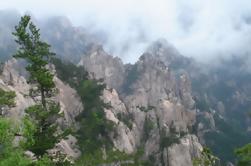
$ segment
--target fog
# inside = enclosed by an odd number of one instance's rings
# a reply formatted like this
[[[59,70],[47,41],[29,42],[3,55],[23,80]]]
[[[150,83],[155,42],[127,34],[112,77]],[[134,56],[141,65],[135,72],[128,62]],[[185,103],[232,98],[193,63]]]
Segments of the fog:
[[[155,0],[73,0],[69,1],[55,0],[43,0],[39,1],[29,0],[0,0],[0,10],[7,9],[11,9],[16,10],[22,14],[31,13],[38,19],[45,19],[52,16],[65,16],[69,18],[74,26],[83,26],[92,32],[100,32],[105,33],[104,46],[106,50],[112,54],[120,57],[126,62],[134,62],[144,51],[147,46],[152,42],[160,38],[165,38],[178,49],[180,53],[186,56],[198,58],[198,60],[205,61],[220,56],[229,56],[233,55],[246,54],[250,52],[251,34],[251,0]]]

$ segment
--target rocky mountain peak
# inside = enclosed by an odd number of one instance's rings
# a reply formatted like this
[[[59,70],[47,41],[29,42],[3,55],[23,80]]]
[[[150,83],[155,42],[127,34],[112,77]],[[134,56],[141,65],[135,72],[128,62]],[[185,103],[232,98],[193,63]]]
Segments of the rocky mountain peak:
[[[179,54],[176,48],[169,43],[168,42],[166,39],[161,39],[163,38],[159,39],[155,41],[147,48],[146,52],[147,52],[161,56],[162,56],[163,51],[164,52],[168,52],[167,51],[170,53],[175,54]]]
[[[92,78],[99,79],[103,79],[106,84],[108,89],[104,91],[103,96],[104,101],[111,104],[111,108],[105,110],[107,118],[117,124],[118,137],[112,139],[115,147],[127,153],[132,153],[140,146],[145,147],[145,156],[148,157],[152,155],[159,163],[161,159],[160,155],[167,156],[172,154],[179,155],[176,148],[180,148],[184,146],[192,146],[199,153],[201,147],[197,140],[195,136],[188,136],[185,140],[191,143],[182,143],[176,146],[170,147],[161,147],[160,145],[164,138],[172,137],[175,132],[178,140],[181,138],[179,133],[189,133],[189,129],[195,122],[195,111],[193,111],[194,103],[191,92],[191,85],[189,77],[185,72],[177,76],[169,67],[178,58],[184,58],[179,54],[165,41],[160,40],[153,44],[151,48],[146,51],[134,65],[124,65],[121,60],[106,53],[101,47],[97,46],[92,48],[88,55],[83,56],[79,64],[84,66],[90,74]],[[177,164],[176,157],[170,160],[166,158],[166,165],[183,165],[181,162]],[[188,147],[186,154],[190,164],[193,157],[192,152]],[[148,124],[152,125],[150,129],[145,128]]]
[[[168,68],[173,70],[174,71],[182,69],[186,69],[186,68],[190,67],[191,63],[193,63],[193,60],[189,58],[182,56],[176,48],[165,40],[166,39],[160,39],[154,42],[150,45],[142,56],[144,57],[149,56],[165,64]]]
[[[83,56],[80,61],[78,65],[83,65],[90,74],[91,78],[99,79],[103,79],[109,88],[113,88],[118,89],[122,84],[124,79],[125,69],[122,61],[118,58],[110,55],[103,50],[102,46],[98,45],[93,45],[87,55]]]
[[[181,58],[181,57],[180,53],[176,50],[177,49],[170,44],[164,39],[159,39],[151,44],[146,51],[146,53],[149,53],[156,58],[162,61],[168,66],[172,63],[176,61]]]

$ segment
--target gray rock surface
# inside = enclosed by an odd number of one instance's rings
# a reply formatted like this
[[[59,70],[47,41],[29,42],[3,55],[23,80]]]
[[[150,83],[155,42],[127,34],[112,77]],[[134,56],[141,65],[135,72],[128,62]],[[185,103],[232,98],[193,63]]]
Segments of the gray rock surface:
[[[89,73],[91,78],[98,79],[102,79],[107,86],[101,97],[110,107],[105,108],[106,118],[114,122],[116,130],[110,133],[110,137],[114,145],[115,149],[130,154],[136,153],[139,147],[144,147],[144,153],[143,158],[147,160],[150,157],[155,159],[154,165],[173,166],[192,166],[192,159],[199,156],[202,148],[196,136],[189,134],[191,126],[196,122],[196,112],[194,109],[194,101],[191,92],[191,85],[188,74],[184,72],[173,72],[170,67],[174,62],[182,56],[171,47],[162,41],[153,44],[141,57],[139,61],[133,65],[123,65],[122,61],[109,55],[99,46],[93,46],[88,55],[83,56],[79,64],[84,66]],[[4,89],[14,90],[18,96],[16,98],[17,104],[10,113],[15,112],[14,117],[19,118],[23,115],[25,108],[36,103],[34,98],[29,97],[29,89],[33,86],[26,83],[25,74],[19,72],[14,66],[18,65],[16,60],[10,60],[4,67],[2,76],[0,78],[0,86]],[[80,99],[74,90],[55,76],[54,80],[58,91],[54,100],[60,103],[61,109],[65,116],[57,121],[66,126],[74,124],[74,118],[84,109]],[[62,153],[72,158],[77,158],[80,154],[76,146],[76,138],[70,136],[68,139],[62,140],[50,152],[53,154]]]
[[[113,57],[105,52],[102,47],[103,46],[95,45],[90,50],[88,56],[83,56],[80,62],[79,61],[79,65],[83,65],[93,78],[98,79],[104,79],[105,84],[106,83],[109,88],[113,88],[118,89],[121,85],[123,83],[124,75],[124,67],[122,61],[117,57]]]
[[[200,157],[200,154],[203,149],[199,142],[197,137],[193,135],[188,135],[181,139],[179,144],[175,144],[168,148],[168,166],[192,166],[192,159]]]
[[[6,111],[5,116],[10,117],[13,121],[17,123],[21,120],[25,113],[24,112],[25,109],[37,103],[36,99],[29,96],[29,91],[31,87],[27,82],[24,76],[20,71],[23,71],[22,66],[19,65],[17,59],[12,59],[5,63],[2,74],[0,76],[0,88],[1,88],[7,91],[14,91],[16,94],[15,103],[15,107],[11,108]],[[83,106],[75,90],[65,84],[59,79],[55,75],[54,81],[58,90],[58,92],[54,100],[60,103],[61,110],[64,114],[63,118],[58,120],[59,122],[61,121],[63,126],[67,126],[72,125],[74,121],[74,117],[75,117],[83,110]],[[71,157],[75,158],[79,156],[80,152],[75,147],[76,142],[76,138],[69,136],[68,140],[61,140],[61,142],[57,144],[56,148],[51,151],[55,151],[59,150]],[[17,71],[17,65],[20,68]],[[29,155],[28,151],[26,155]]]
[[[111,108],[105,110],[107,118],[115,123],[117,132],[116,137],[112,137],[113,143],[118,150],[128,153],[135,153],[138,147],[144,147],[144,156],[146,159],[151,156],[155,159],[155,165],[178,166],[192,166],[192,159],[200,154],[202,148],[196,136],[187,134],[189,130],[196,120],[196,112],[194,109],[194,101],[191,92],[191,85],[188,74],[184,72],[174,73],[169,66],[176,61],[176,58],[181,56],[174,49],[163,44],[156,43],[146,53],[142,55],[139,61],[133,65],[123,65],[118,58],[114,58],[108,55],[101,49],[96,50],[82,58],[80,65],[83,65],[93,78],[98,79],[103,79],[106,84],[108,89],[104,91],[102,98],[106,103],[110,103]],[[179,145],[174,143],[166,147],[161,147],[163,143],[163,138],[170,138],[174,134],[180,141]],[[119,118],[119,115],[123,115],[127,122],[123,119]]]

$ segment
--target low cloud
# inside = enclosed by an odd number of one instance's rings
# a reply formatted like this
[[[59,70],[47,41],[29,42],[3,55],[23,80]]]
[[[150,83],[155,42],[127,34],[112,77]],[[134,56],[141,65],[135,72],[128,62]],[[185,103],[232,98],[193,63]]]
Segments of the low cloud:
[[[105,34],[103,42],[105,47],[111,54],[122,57],[127,62],[134,62],[143,52],[148,45],[159,38],[165,38],[177,48],[183,55],[193,57],[205,61],[220,56],[229,56],[249,53],[251,40],[251,0],[203,0],[205,1],[197,0],[124,0],[86,0],[82,1],[76,0],[66,1],[56,0],[52,1],[47,0],[39,1],[25,0],[21,1],[17,0],[0,1],[0,9],[12,8],[24,13],[27,11],[34,14],[37,19],[44,18],[54,15],[62,15],[66,16],[72,21],[75,26],[83,26],[93,32],[99,32]]]

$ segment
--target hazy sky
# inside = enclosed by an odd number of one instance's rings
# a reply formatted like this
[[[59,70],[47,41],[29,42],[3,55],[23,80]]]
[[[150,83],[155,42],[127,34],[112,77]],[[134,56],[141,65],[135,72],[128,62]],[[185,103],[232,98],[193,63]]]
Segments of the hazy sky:
[[[135,61],[149,43],[160,38],[165,38],[179,50],[184,55],[196,57],[202,60],[211,57],[222,55],[226,55],[249,52],[251,43],[251,0],[39,0],[0,0],[0,9],[15,9],[22,13],[29,11],[38,18],[54,15],[62,15],[66,16],[77,26],[81,25],[85,26],[87,25],[92,26],[94,30],[98,30],[105,31],[109,37],[105,47],[114,54],[121,56],[127,61]]]

